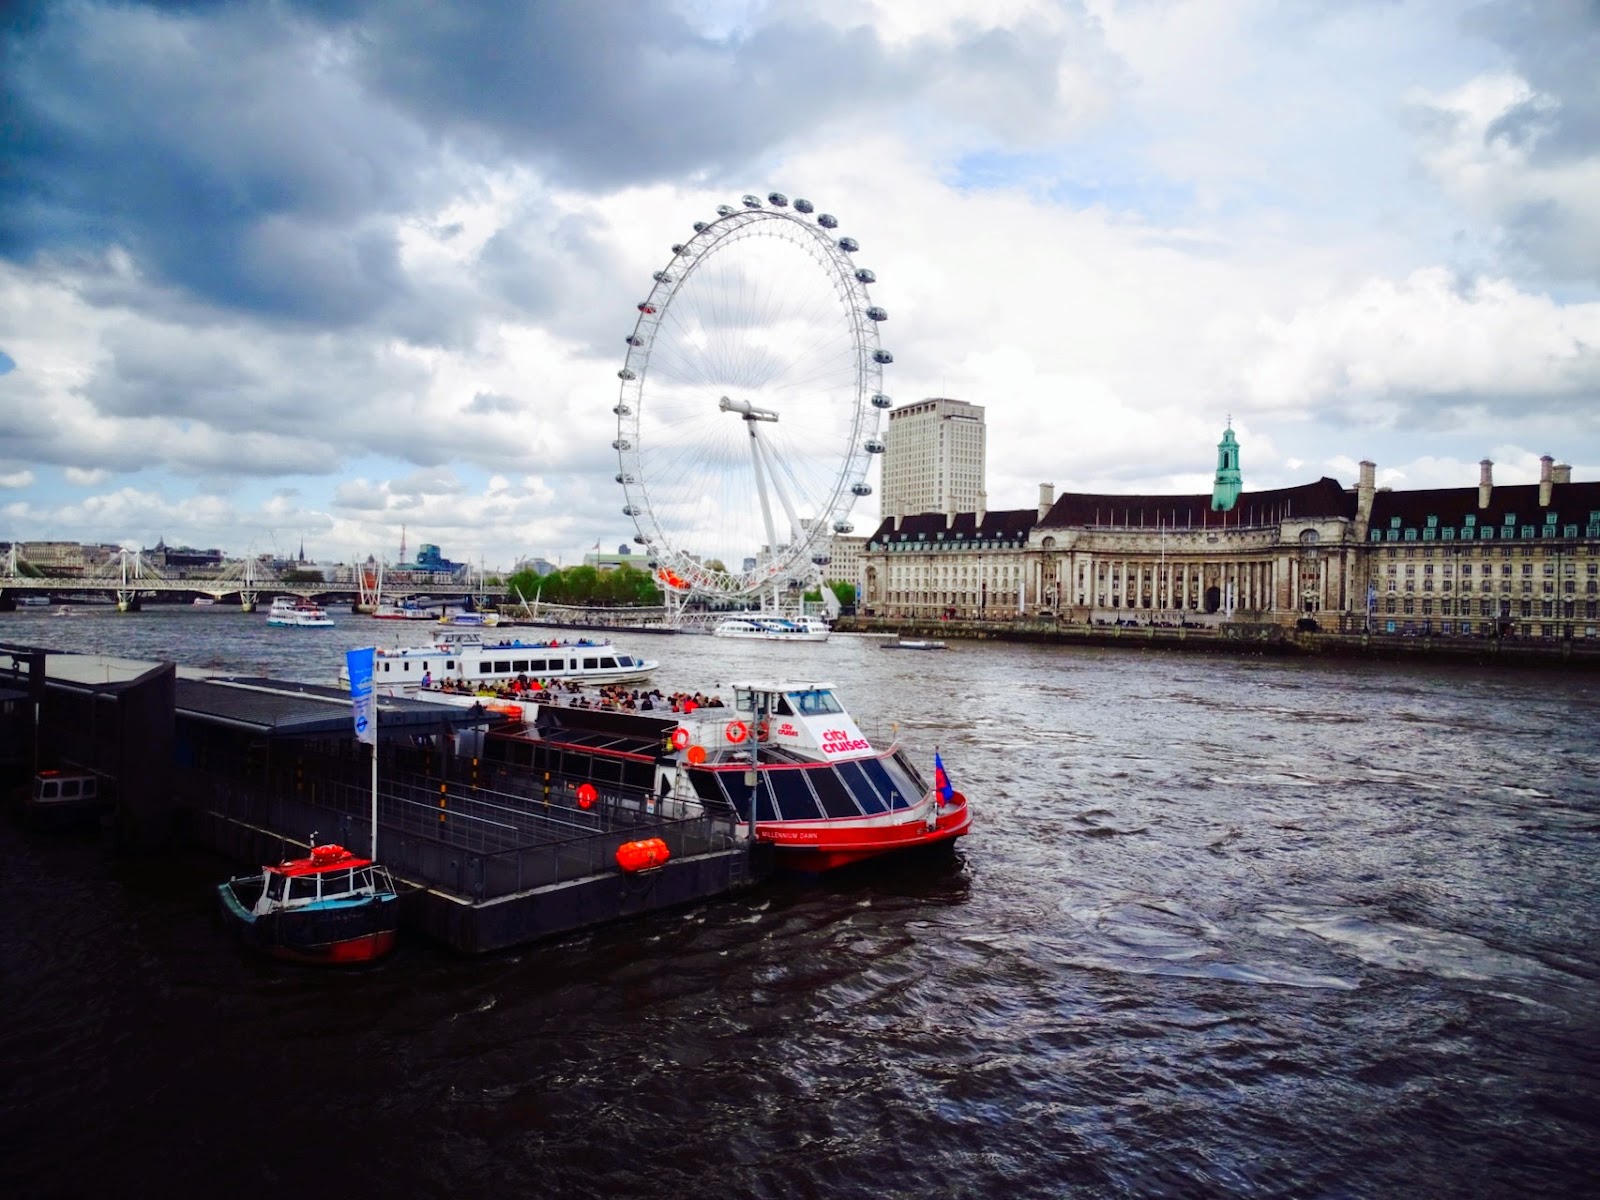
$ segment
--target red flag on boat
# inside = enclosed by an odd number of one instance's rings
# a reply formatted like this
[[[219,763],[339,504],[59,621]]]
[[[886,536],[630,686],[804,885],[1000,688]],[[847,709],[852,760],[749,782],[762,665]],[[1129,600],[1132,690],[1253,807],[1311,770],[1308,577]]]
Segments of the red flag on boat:
[[[954,790],[949,780],[939,754],[936,749],[935,760],[935,785],[942,802],[948,804],[952,802],[955,794]]]

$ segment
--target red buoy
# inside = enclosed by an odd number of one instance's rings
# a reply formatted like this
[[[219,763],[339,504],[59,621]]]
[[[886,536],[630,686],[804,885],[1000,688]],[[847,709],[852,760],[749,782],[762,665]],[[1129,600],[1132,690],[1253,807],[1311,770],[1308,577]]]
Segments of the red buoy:
[[[579,785],[576,791],[576,799],[579,806],[584,809],[588,809],[594,804],[598,797],[597,791],[592,784],[586,782]]]
[[[647,870],[663,865],[670,856],[670,851],[664,841],[658,837],[625,843],[618,847],[616,854],[617,863],[623,871],[636,872]]]

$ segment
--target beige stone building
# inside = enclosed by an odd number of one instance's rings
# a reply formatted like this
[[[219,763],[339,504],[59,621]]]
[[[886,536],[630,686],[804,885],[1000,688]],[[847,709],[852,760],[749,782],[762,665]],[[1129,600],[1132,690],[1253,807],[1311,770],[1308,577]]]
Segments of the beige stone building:
[[[1375,465],[1365,462],[1353,488],[1327,477],[1298,487],[1256,492],[1238,490],[1237,451],[1229,433],[1220,449],[1217,485],[1210,496],[1139,496],[1069,493],[1057,498],[1051,485],[1042,485],[1037,509],[887,516],[868,539],[863,555],[860,609],[865,614],[905,619],[1046,619],[1096,623],[1180,624],[1265,623],[1292,627],[1309,619],[1321,628],[1403,635],[1482,635],[1500,632],[1535,638],[1595,638],[1600,626],[1600,483],[1573,483],[1570,469],[1544,458],[1540,484],[1495,487],[1489,462],[1484,462],[1478,487],[1397,492],[1375,487]]]

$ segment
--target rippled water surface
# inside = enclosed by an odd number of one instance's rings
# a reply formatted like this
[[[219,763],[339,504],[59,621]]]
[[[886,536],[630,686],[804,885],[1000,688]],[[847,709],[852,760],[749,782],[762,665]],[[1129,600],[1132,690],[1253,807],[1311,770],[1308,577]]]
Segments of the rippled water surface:
[[[1333,1197],[1594,1195],[1600,1088],[1600,687],[1594,677],[954,643],[947,653],[884,652],[875,639],[839,636],[819,647],[634,635],[628,646],[661,660],[660,687],[711,690],[745,678],[825,679],[867,725],[889,725],[925,764],[937,748],[976,817],[955,861],[769,885],[754,893],[485,959],[465,959],[413,940],[379,968],[340,975],[287,967],[243,954],[214,915],[214,885],[230,866],[200,855],[154,861],[117,858],[98,846],[0,829],[3,989],[0,1186],[9,1196],[196,1195],[231,1191],[412,1196]],[[261,617],[219,610],[0,614],[0,638],[330,682],[343,648],[398,637],[392,627],[345,615],[334,630],[269,630]]]

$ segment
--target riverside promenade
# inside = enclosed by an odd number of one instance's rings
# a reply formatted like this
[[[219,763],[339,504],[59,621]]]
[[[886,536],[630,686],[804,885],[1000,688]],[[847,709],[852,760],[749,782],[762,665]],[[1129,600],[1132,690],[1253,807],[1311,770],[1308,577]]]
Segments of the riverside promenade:
[[[1133,650],[1155,649],[1240,656],[1322,657],[1390,661],[1455,663],[1522,668],[1530,667],[1600,671],[1600,639],[1542,639],[1518,637],[1419,635],[1332,631],[1302,632],[1267,623],[1234,623],[1219,625],[1086,624],[1048,619],[972,620],[924,620],[852,616],[839,618],[832,628],[842,632],[950,640],[1001,641],[1092,646]]]

